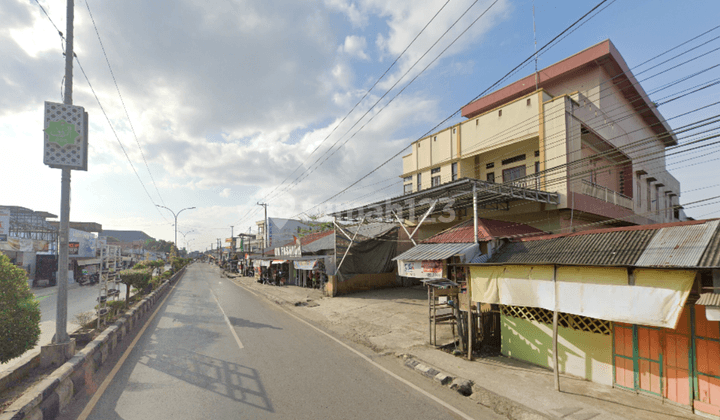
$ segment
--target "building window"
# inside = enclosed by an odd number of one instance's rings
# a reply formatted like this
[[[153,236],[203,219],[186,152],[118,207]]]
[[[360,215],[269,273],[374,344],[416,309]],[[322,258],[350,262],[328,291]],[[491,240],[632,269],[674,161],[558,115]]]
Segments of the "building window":
[[[458,179],[458,166],[457,162],[451,164],[451,180],[454,181]]]
[[[540,162],[535,162],[535,172],[536,174],[540,172]]]
[[[534,151],[534,157],[539,157],[540,155],[540,154],[539,150],[535,150],[537,151]]]
[[[647,181],[647,211],[650,212],[652,208],[651,204],[652,202],[652,188],[651,181]]]
[[[435,168],[431,169],[431,174],[435,174],[439,173],[441,169],[438,167],[439,168]]]
[[[412,182],[412,176],[407,176],[403,178],[403,181],[406,182]]]
[[[407,194],[412,192],[412,185],[411,183],[409,184],[404,184],[404,193]]]
[[[421,173],[418,173],[417,176],[417,191],[420,191],[422,188],[422,180]]]
[[[494,168],[494,162],[491,162],[486,164],[486,169],[490,169]]]
[[[527,98],[526,103],[527,106],[530,106],[531,104],[531,99],[529,98]]]
[[[480,125],[479,124],[479,119],[476,119],[475,122],[476,122],[476,126]]]
[[[503,181],[504,183],[513,181],[522,178],[526,176],[526,167],[523,165],[512,168],[505,169],[502,171],[503,175]]]
[[[498,112],[498,117],[501,117],[502,115],[502,110],[501,108]]]
[[[641,175],[637,174],[636,186],[636,190],[635,193],[637,197],[636,198],[638,209],[639,210],[641,206]]]
[[[620,194],[625,194],[625,171],[621,169],[618,174],[619,178],[619,190]]]
[[[520,155],[519,155],[503,160],[502,161],[502,165],[505,165],[517,162],[522,161],[526,159],[526,155],[524,154]]]
[[[456,132],[456,128],[453,128],[453,134],[457,133]]]
[[[494,183],[495,181],[495,176],[494,172],[488,172],[486,176],[487,182]]]
[[[439,186],[441,182],[441,178],[440,176],[436,176],[431,178],[431,182],[433,187],[438,186]]]
[[[437,140],[437,136],[434,136],[433,141],[436,141]]]

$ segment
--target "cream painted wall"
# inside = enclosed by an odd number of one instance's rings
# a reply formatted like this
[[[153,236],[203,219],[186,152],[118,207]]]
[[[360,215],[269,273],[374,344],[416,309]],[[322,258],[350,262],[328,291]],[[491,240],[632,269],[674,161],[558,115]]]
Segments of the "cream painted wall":
[[[549,94],[555,97],[578,92],[591,100],[599,107],[600,97],[599,93],[601,89],[600,85],[603,71],[597,67],[595,68],[584,69],[580,72],[575,74],[571,77],[567,77],[560,81],[548,85],[545,89]]]
[[[544,178],[544,190],[551,191],[559,193],[559,208],[564,208],[568,207],[567,198],[567,172],[564,165],[567,163],[567,131],[568,122],[566,116],[570,100],[567,96],[556,98],[544,103],[544,131],[544,136],[541,143],[541,147],[544,151],[545,165],[546,169],[560,167],[559,170],[548,172]]]
[[[493,149],[497,147],[515,143],[537,135],[538,129],[538,116],[539,110],[537,100],[537,96],[533,94],[519,99],[460,124],[461,140],[461,153],[463,157]],[[498,115],[502,110],[502,116]],[[529,98],[530,104],[526,103]]]
[[[411,153],[405,156],[403,156],[403,174],[407,174],[416,170],[416,156],[412,151]],[[411,148],[414,152],[415,146],[415,145],[414,144]]]
[[[558,347],[559,369],[561,373],[573,375],[593,382],[613,386],[612,351],[612,336],[580,331],[562,327],[558,327]],[[551,369],[553,368],[552,340],[552,326],[534,321],[529,321],[519,318],[503,316],[501,318],[501,351],[503,355],[528,362]]]

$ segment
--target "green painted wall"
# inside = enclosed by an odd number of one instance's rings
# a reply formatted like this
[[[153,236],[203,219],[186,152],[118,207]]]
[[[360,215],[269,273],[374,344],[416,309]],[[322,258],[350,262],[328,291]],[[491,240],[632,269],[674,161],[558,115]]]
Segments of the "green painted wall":
[[[613,382],[612,361],[612,336],[585,332],[559,327],[558,332],[558,351],[560,372],[580,377],[594,382],[612,386]],[[502,340],[501,351],[503,355],[553,369],[552,344],[552,326],[540,323],[501,315],[501,336]]]

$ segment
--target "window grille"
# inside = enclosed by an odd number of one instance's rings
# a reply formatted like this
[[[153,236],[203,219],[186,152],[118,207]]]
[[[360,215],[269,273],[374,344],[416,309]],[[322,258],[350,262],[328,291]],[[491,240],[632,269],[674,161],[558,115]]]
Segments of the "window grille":
[[[574,330],[594,333],[606,335],[610,335],[611,331],[611,322],[594,318],[564,313],[560,312],[558,315],[558,325],[563,327],[570,328]],[[553,321],[553,311],[541,308],[500,305],[501,311],[503,315],[537,322],[552,325]]]

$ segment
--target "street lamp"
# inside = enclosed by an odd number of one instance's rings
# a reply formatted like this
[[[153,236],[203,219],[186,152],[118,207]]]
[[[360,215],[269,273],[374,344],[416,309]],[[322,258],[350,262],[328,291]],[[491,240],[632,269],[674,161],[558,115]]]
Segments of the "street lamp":
[[[172,213],[173,213],[175,221],[175,242],[174,240],[175,246],[176,251],[177,249],[177,218],[182,211],[191,209],[195,209],[195,207],[185,208],[176,213],[172,210],[171,209],[161,205],[155,205],[158,207],[163,208],[168,210]]]

